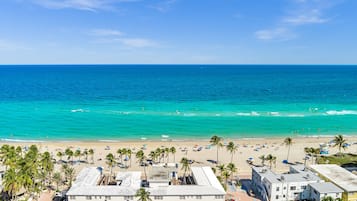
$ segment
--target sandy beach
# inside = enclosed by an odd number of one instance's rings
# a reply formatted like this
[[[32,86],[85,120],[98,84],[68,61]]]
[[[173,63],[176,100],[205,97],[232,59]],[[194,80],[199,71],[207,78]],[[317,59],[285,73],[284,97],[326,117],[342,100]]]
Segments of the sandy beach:
[[[139,166],[135,157],[135,153],[142,148],[145,147],[144,151],[146,155],[157,148],[170,147],[176,147],[175,161],[178,162],[183,156],[195,161],[191,166],[216,166],[206,160],[216,160],[216,147],[210,145],[208,138],[207,141],[130,141],[116,142],[110,141],[106,142],[96,141],[51,142],[53,141],[32,143],[30,142],[1,142],[1,144],[10,144],[16,146],[28,146],[32,144],[38,145],[41,151],[48,151],[53,155],[55,159],[59,159],[56,155],[58,151],[63,151],[67,148],[74,150],[94,149],[94,164],[80,163],[76,163],[74,166],[77,171],[86,166],[101,166],[108,169],[105,163],[105,157],[108,153],[112,153],[117,157],[117,150],[120,148],[129,148],[133,150],[131,167],[127,169],[122,169],[116,166],[113,171],[142,170],[142,167]],[[246,160],[250,157],[254,159],[254,164],[258,165],[262,164],[259,156],[266,154],[271,154],[277,157],[276,166],[272,167],[277,171],[282,172],[288,170],[288,165],[281,163],[287,157],[288,147],[283,144],[284,138],[260,138],[258,139],[234,139],[236,140],[225,139],[224,143],[231,141],[239,145],[238,151],[234,155],[233,162],[237,165],[238,169],[237,175],[246,177],[250,175],[251,169]],[[303,163],[303,159],[305,155],[304,151],[304,147],[311,147],[318,148],[320,143],[327,143],[331,141],[333,137],[309,137],[307,138],[294,138],[289,157],[289,162],[294,163],[298,162]],[[226,164],[230,162],[231,156],[225,147],[219,148],[219,162]],[[345,151],[357,154],[357,144],[352,144],[357,142],[357,137],[346,137],[347,141],[351,146]],[[336,153],[339,150],[335,147],[329,147],[330,154]],[[174,158],[171,153],[169,157],[169,162],[174,162]],[[203,147],[201,151],[193,151],[199,147]],[[310,164],[312,161],[308,159],[307,164]],[[86,157],[82,156],[81,161]],[[68,158],[64,155],[63,159]],[[91,157],[88,157],[89,162]],[[75,162],[78,159],[74,158]],[[128,166],[131,163],[127,162]]]

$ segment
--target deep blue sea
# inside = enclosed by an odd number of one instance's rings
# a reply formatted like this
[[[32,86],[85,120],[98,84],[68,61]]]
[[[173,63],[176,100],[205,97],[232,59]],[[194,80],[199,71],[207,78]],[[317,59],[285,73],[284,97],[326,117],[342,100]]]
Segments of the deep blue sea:
[[[215,134],[230,138],[270,137],[287,136],[313,136],[343,134],[350,135],[357,135],[357,66],[301,66],[271,65],[267,66],[245,65],[120,65],[76,65],[54,66],[40,65],[42,66],[0,66],[0,139],[5,140],[107,140],[156,139],[168,138],[173,139],[206,139]]]

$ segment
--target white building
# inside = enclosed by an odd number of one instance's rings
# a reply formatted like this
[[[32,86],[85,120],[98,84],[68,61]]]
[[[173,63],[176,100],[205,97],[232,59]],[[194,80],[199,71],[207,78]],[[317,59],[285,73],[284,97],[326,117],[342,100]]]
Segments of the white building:
[[[329,182],[326,182],[322,183],[315,183],[309,184],[310,188],[310,200],[315,201],[320,201],[324,198],[326,197],[330,197],[334,199],[335,201],[337,198],[341,199],[342,197],[343,190],[333,184]]]
[[[338,186],[339,188],[343,189],[342,199],[345,201],[357,201],[357,175],[356,175],[341,167],[337,165],[331,164],[322,164],[320,165],[311,165],[310,168],[320,176],[326,180],[331,182]]]
[[[301,165],[297,165],[293,166],[290,166],[290,172],[282,174],[278,174],[273,172],[269,169],[265,167],[252,167],[252,187],[253,191],[265,201],[276,201],[299,200],[311,200],[311,188],[310,184],[324,182],[323,180],[312,172]],[[324,195],[326,192],[323,192]]]
[[[121,201],[136,200],[135,195],[137,191],[142,185],[141,172],[119,172],[116,177],[117,185],[101,185],[103,178],[100,168],[84,168],[79,174],[73,185],[67,193],[68,199],[70,201],[83,201],[87,200],[110,201]],[[169,201],[184,200],[224,201],[226,193],[214,174],[210,167],[192,167],[191,170],[194,184],[188,185],[172,185],[167,180],[171,177],[167,174],[167,179],[163,179],[159,174],[159,180],[150,180],[150,175],[148,180],[150,184],[148,188],[146,188],[150,193],[150,198],[153,200],[165,200]]]

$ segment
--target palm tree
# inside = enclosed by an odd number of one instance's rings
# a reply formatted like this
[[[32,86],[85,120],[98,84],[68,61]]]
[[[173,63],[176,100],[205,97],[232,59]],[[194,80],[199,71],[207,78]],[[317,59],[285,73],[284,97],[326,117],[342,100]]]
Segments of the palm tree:
[[[259,158],[261,161],[262,166],[266,166],[265,165],[266,158],[265,155],[261,155],[260,157],[259,155]]]
[[[126,155],[127,153],[128,160],[130,160],[130,168],[132,164],[131,156],[132,158],[132,150],[131,149],[127,149]]]
[[[164,148],[165,157],[167,158],[167,162],[166,163],[170,162],[169,161],[170,148],[166,147],[167,148]]]
[[[21,184],[17,174],[15,168],[11,168],[5,172],[3,180],[3,190],[9,194],[12,198],[16,200],[17,193],[18,193],[21,188]]]
[[[22,156],[22,150],[21,146],[17,146],[16,149],[16,153],[21,156]]]
[[[151,151],[149,154],[150,159],[154,162],[156,161],[156,156],[157,156],[155,151]]]
[[[223,164],[219,165],[217,167],[218,171],[219,169],[220,175],[221,177],[222,175],[225,170],[225,165]]]
[[[224,184],[226,190],[227,188],[228,182],[228,178],[231,176],[229,171],[225,171],[227,170],[223,171],[222,176],[222,177],[225,181],[225,186]]]
[[[93,158],[94,154],[94,150],[93,149],[89,149],[88,152],[91,157],[92,164],[93,162],[94,164],[94,156]]]
[[[60,172],[55,172],[53,175],[53,179],[56,184],[56,191],[58,191],[58,187],[59,185],[62,181],[62,177]]]
[[[175,147],[171,147],[170,150],[170,151],[173,155],[174,159],[174,164],[175,162],[175,158],[176,148]]]
[[[123,161],[122,157],[124,153],[124,150],[119,148],[117,151],[118,156],[120,159],[122,165]]]
[[[125,167],[127,167],[127,149],[125,148],[122,149],[122,154],[124,157]]]
[[[217,164],[219,164],[218,157],[219,155],[218,154],[219,148],[223,146],[222,142],[223,140],[224,139],[215,135],[211,137],[210,142],[211,144],[212,142],[212,145],[216,146],[217,153],[216,160]]]
[[[73,165],[73,154],[74,154],[72,150],[68,148],[65,150],[65,154],[67,155],[67,160],[68,160],[72,159],[72,163]]]
[[[87,164],[88,162],[88,151],[86,148],[83,152],[83,155],[85,156],[85,160]]]
[[[52,158],[49,152],[44,152],[41,157],[40,164],[42,165],[40,165],[45,176],[47,176],[44,178],[49,178],[49,182],[51,185],[52,172],[54,169],[54,165],[52,159]]]
[[[69,187],[71,187],[72,183],[73,180],[75,175],[75,171],[73,167],[69,167],[67,168],[65,173],[68,178],[69,182]]]
[[[69,167],[67,164],[63,164],[61,167],[62,172],[66,173],[66,172]],[[68,181],[68,175],[64,174],[64,180],[67,181]]]
[[[60,161],[62,161],[63,153],[64,152],[59,152],[61,151],[57,152],[57,157],[59,157]]]
[[[184,171],[183,177],[183,181],[185,185],[186,183],[186,177],[185,179],[187,171],[189,171],[190,168],[190,164],[188,159],[184,157],[183,157],[180,162],[182,166],[181,169],[182,170]]]
[[[321,201],[336,201],[330,196],[326,196],[322,198]]]
[[[226,166],[228,167],[226,168],[229,172],[232,177],[231,180],[233,179],[234,173],[238,172],[237,171],[237,168],[234,163],[230,163]]]
[[[135,155],[139,163],[139,165],[143,165],[144,171],[145,180],[147,179],[146,170],[146,163],[144,163],[144,161],[146,158],[145,154],[144,154],[143,150],[139,150],[136,154],[137,155]]]
[[[339,150],[339,154],[343,153],[341,151],[342,147],[343,149],[347,148],[344,146],[346,142],[346,139],[341,135],[337,135],[336,137],[335,135],[334,142],[335,142],[334,147],[337,146],[338,146]]]
[[[74,152],[74,157],[78,157],[78,161],[80,162],[81,151],[78,149]]]
[[[151,201],[150,194],[150,192],[145,190],[144,188],[139,188],[135,195],[136,198],[137,196],[138,200],[139,201]]]
[[[270,154],[267,155],[265,160],[269,161],[270,167],[271,170],[272,166],[273,163],[276,164],[276,157]]]
[[[289,163],[289,159],[290,149],[293,142],[292,138],[288,137],[284,139],[284,143],[287,147],[288,146],[287,160]]]
[[[110,175],[112,175],[112,169],[115,164],[115,162],[114,155],[111,153],[110,153],[106,155],[106,163],[108,164],[110,171]]]
[[[231,164],[233,161],[233,157],[237,150],[238,150],[238,146],[233,143],[235,142],[229,142],[227,146],[226,147],[228,152],[230,152],[231,156]]]

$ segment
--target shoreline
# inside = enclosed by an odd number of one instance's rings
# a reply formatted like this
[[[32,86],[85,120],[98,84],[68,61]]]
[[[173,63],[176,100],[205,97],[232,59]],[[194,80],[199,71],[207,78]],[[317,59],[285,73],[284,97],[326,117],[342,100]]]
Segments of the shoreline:
[[[186,157],[197,162],[192,166],[205,166],[216,167],[208,160],[216,160],[216,147],[211,145],[209,141],[210,135],[206,140],[194,139],[183,141],[142,141],[138,140],[134,141],[59,141],[27,142],[8,142],[0,141],[0,146],[7,144],[13,146],[19,146],[24,147],[32,145],[37,145],[42,152],[47,151],[58,161],[57,152],[63,152],[68,148],[74,151],[77,150],[94,149],[94,164],[84,163],[77,164],[73,166],[78,173],[82,168],[95,166],[107,168],[105,158],[107,154],[111,153],[118,157],[117,150],[124,148],[132,150],[132,167],[124,170],[142,171],[142,167],[137,164],[137,160],[134,154],[139,150],[144,150],[146,156],[149,157],[150,152],[159,148],[165,148],[176,147],[176,155],[170,154],[169,162],[179,162],[182,157]],[[230,141],[234,142],[238,147],[237,151],[234,155],[233,161],[238,168],[237,176],[247,176],[251,174],[251,166],[247,162],[248,158],[253,158],[255,166],[261,164],[259,157],[263,155],[271,154],[277,157],[276,166],[273,167],[276,172],[286,172],[290,166],[281,162],[287,158],[288,147],[284,145],[284,141],[285,137],[275,137],[273,138],[258,138],[224,139],[224,145]],[[304,147],[311,147],[318,148],[321,143],[328,143],[334,138],[326,136],[324,137],[293,137],[293,143],[291,147],[291,153],[289,159],[292,163],[304,163],[304,158],[306,155],[304,151]],[[226,150],[226,146],[219,149],[219,161],[223,164],[228,164],[231,159],[231,154]],[[352,137],[346,137],[346,141],[351,145],[345,152],[357,154],[357,136]],[[329,154],[334,154],[338,152],[338,148],[329,146]],[[114,167],[115,171],[124,171],[120,167]],[[201,151],[196,151],[197,147],[202,147]],[[68,156],[63,156],[66,161]],[[310,160],[306,163],[313,164]],[[74,160],[78,160],[75,156]]]
[[[191,138],[173,139],[169,137],[168,138],[150,139],[96,139],[98,140],[90,139],[89,140],[83,139],[64,140],[58,139],[59,140],[53,139],[46,139],[42,140],[38,139],[18,139],[4,138],[0,139],[0,143],[27,143],[25,142],[32,143],[77,143],[116,143],[125,142],[123,143],[132,142],[154,142],[158,143],[165,142],[205,142],[209,141],[211,136],[205,138]],[[223,141],[239,141],[262,140],[272,140],[283,139],[287,137],[290,137],[294,139],[319,139],[334,138],[337,134],[335,135],[315,135],[307,136],[309,135],[304,136],[294,135],[274,136],[268,137],[270,136],[262,137],[263,136],[255,137],[248,137],[238,138],[240,137],[235,138],[229,137],[227,138],[223,137]],[[349,138],[357,138],[357,134],[353,135],[343,135],[344,137]],[[216,135],[221,136],[218,134],[211,134]]]

